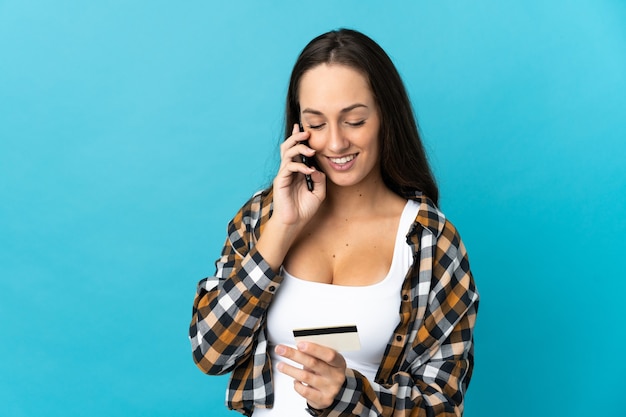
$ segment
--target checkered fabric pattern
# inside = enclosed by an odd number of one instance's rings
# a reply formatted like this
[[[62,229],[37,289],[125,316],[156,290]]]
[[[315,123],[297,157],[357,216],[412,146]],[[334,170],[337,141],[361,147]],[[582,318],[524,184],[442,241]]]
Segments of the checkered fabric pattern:
[[[464,398],[473,370],[473,335],[479,298],[470,269],[466,250],[455,228],[428,198],[419,193],[407,197],[420,203],[419,212],[406,240],[414,250],[415,261],[404,282],[401,292],[400,322],[388,344],[375,380],[368,380],[356,370],[348,369],[345,382],[333,405],[322,413],[326,416],[462,416]],[[195,363],[202,371],[209,374],[221,374],[232,372],[226,397],[227,406],[250,417],[255,407],[272,407],[274,396],[265,323],[267,310],[283,278],[272,270],[255,248],[255,244],[272,212],[272,190],[268,189],[257,193],[246,203],[229,224],[227,238],[214,276],[205,278],[198,283],[189,333]]]

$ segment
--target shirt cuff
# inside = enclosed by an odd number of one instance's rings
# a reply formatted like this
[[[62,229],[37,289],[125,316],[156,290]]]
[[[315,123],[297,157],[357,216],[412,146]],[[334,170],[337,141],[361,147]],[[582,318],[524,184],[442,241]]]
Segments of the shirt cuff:
[[[338,417],[347,414],[351,414],[358,404],[362,394],[363,383],[362,380],[363,376],[359,373],[351,369],[346,369],[346,379],[333,404],[328,408],[329,412],[328,414],[323,414],[329,417]]]
[[[282,276],[274,272],[270,266],[258,251],[253,247],[247,255],[243,258],[240,269],[237,274],[240,282],[245,286],[250,295],[259,299],[261,307],[269,305],[274,294],[282,281]]]

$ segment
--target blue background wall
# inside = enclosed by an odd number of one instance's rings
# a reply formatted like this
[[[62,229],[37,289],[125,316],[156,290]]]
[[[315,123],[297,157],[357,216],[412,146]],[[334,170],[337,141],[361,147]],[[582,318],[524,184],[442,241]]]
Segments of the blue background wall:
[[[223,407],[225,378],[203,376],[192,363],[186,333],[197,279],[212,273],[231,216],[251,193],[272,181],[282,126],[282,108],[290,67],[307,40],[330,29],[345,26],[360,29],[376,39],[394,59],[408,86],[441,188],[443,209],[459,228],[468,247],[482,299],[477,330],[476,369],[467,399],[467,416],[626,416],[623,405],[626,336],[624,259],[626,223],[626,7],[624,1],[412,1],[402,2],[320,1],[299,6],[293,1],[252,2],[78,1],[0,0],[0,395],[2,416],[235,416]]]

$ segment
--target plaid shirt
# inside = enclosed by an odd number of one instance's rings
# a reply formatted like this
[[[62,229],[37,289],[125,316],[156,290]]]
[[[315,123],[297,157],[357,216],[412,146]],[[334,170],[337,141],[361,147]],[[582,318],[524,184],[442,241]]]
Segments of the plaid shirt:
[[[463,411],[463,399],[473,371],[473,333],[478,307],[478,296],[470,269],[465,248],[455,228],[428,198],[418,193],[408,197],[421,204],[417,217],[406,237],[414,252],[414,262],[401,288],[400,322],[387,346],[375,379],[370,381],[356,370],[348,369],[345,382],[333,405],[324,411],[323,416],[461,416]],[[215,276],[205,278],[198,283],[189,333],[194,360],[199,368],[207,374],[221,374],[232,372],[227,392],[227,406],[250,417],[255,407],[271,407],[274,399],[266,326],[266,313],[284,278],[274,272],[254,247],[272,211],[272,189],[256,194],[246,203],[229,224],[228,235],[221,257],[216,263]]]

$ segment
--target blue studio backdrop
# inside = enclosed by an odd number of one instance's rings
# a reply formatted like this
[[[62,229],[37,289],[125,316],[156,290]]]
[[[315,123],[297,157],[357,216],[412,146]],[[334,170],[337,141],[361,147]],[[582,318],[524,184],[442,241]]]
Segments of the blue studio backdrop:
[[[425,1],[214,2],[0,0],[0,415],[12,417],[51,416],[236,416],[224,407],[226,377],[206,377],[193,366],[187,332],[196,282],[212,272],[226,234],[226,223],[254,191],[270,183],[277,165],[287,79],[298,52],[316,35],[340,26],[365,31],[386,49],[404,77],[441,190],[441,206],[465,239],[482,299],[476,332],[476,365],[466,404],[466,417],[626,416],[621,399],[626,388],[624,274],[626,219],[626,4],[619,0]]]

